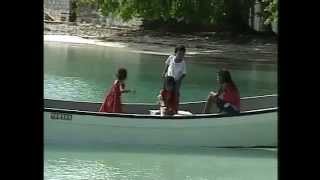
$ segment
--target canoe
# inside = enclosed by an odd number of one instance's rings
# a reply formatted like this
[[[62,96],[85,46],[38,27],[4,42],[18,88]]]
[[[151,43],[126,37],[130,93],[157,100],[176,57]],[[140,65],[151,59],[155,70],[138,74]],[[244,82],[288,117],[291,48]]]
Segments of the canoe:
[[[102,102],[81,102],[47,99],[44,100],[44,144],[74,144],[97,145],[119,144],[128,145],[153,145],[176,146],[219,147],[277,147],[277,126],[278,122],[277,113],[278,109],[277,104],[277,95],[265,95],[263,96],[245,97],[241,98],[241,114],[234,116],[218,113],[216,107],[212,107],[212,113],[208,114],[201,114],[205,101],[181,103],[180,108],[181,112],[189,112],[174,116],[161,116],[154,113],[160,107],[156,104],[136,103],[127,103],[123,105],[124,109],[126,113],[105,113],[97,112]]]

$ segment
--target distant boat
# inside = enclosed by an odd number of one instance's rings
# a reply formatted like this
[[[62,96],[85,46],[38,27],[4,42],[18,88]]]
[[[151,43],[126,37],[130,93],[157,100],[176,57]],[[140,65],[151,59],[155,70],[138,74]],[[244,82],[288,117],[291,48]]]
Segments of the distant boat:
[[[216,107],[212,109],[215,112],[211,114],[200,114],[201,110],[204,105],[204,101],[184,103],[180,104],[181,114],[173,117],[154,115],[150,114],[160,107],[155,104],[132,103],[123,104],[127,114],[97,112],[102,103],[68,101],[45,99],[44,106],[44,138],[45,144],[82,144],[91,145],[124,144],[147,145],[183,146],[228,147],[277,147],[277,95],[265,95],[263,96],[247,97],[241,98],[241,114],[234,116],[216,113]]]

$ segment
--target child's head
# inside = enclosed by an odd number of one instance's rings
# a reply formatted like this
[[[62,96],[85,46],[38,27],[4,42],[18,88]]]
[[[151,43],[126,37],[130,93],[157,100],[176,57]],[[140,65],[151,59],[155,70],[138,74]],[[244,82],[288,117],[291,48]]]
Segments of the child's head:
[[[230,72],[229,71],[225,69],[220,69],[222,70],[219,70],[217,78],[219,79],[217,79],[220,84],[229,83],[233,83]]]
[[[127,70],[124,68],[119,68],[116,75],[117,79],[123,81],[121,80],[125,80],[127,77]]]
[[[165,78],[165,82],[164,89],[170,91],[174,90],[175,86],[175,81],[173,77],[169,76]]]
[[[176,47],[175,50],[175,54],[178,58],[179,57],[183,58],[185,54],[186,50],[185,46],[181,45],[180,45]]]

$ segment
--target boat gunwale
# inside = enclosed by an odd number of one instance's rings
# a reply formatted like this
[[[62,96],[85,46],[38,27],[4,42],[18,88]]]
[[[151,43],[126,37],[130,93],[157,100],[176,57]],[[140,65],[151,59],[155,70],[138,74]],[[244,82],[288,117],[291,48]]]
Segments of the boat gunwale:
[[[240,98],[241,100],[248,99],[252,99],[265,97],[269,97],[273,96],[276,97],[279,95],[275,94],[270,94],[268,95],[251,96],[242,97]],[[204,100],[202,101],[196,101],[182,102],[179,104],[183,105],[190,104],[203,103],[207,102]],[[157,105],[154,103],[122,103],[125,105]],[[73,102],[86,103],[90,103],[95,104],[99,103],[101,104],[102,102],[83,101],[75,101]],[[49,100],[60,101],[69,102],[72,100],[65,100],[49,99],[43,99],[45,100]]]
[[[229,117],[238,117],[252,115],[262,114],[276,112],[278,111],[278,107],[273,107],[275,108],[271,108],[252,110],[248,111],[240,112],[240,114],[235,115],[223,114],[219,113],[213,114],[199,114],[183,116],[161,116],[157,115],[139,114],[135,114],[115,113],[111,113],[97,112],[87,111],[71,110],[67,109],[49,108],[44,108],[45,113],[46,112],[51,112],[64,113],[82,115],[90,115],[94,116],[113,117],[128,118],[137,119],[155,119],[172,120],[179,119],[183,120],[192,119],[203,119],[216,118],[214,119]]]

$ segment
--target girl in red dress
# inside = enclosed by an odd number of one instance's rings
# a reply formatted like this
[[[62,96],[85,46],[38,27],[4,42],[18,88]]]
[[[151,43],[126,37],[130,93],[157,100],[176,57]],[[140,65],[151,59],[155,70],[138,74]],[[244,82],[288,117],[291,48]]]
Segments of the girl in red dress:
[[[99,110],[99,112],[117,113],[121,113],[123,112],[122,108],[121,99],[121,95],[122,93],[135,92],[131,90],[125,90],[125,86],[124,81],[126,80],[127,76],[127,70],[124,68],[119,68],[117,74],[116,73],[117,80],[115,80],[111,89],[108,93],[104,101]]]
[[[220,112],[223,112],[229,114],[238,114],[240,111],[240,97],[239,92],[237,87],[232,80],[231,76],[229,71],[228,71],[224,69],[218,72],[218,74],[217,79],[220,85],[220,90],[219,88],[218,93],[212,92],[210,92],[206,103],[205,106],[203,113],[209,113],[210,110],[214,102],[216,104],[220,110]]]
[[[175,81],[173,77],[170,76],[165,78],[164,88],[160,91],[160,95],[159,96],[161,108],[165,108],[164,116],[165,115],[172,115],[177,114],[178,108],[178,99],[177,94],[175,90]]]

